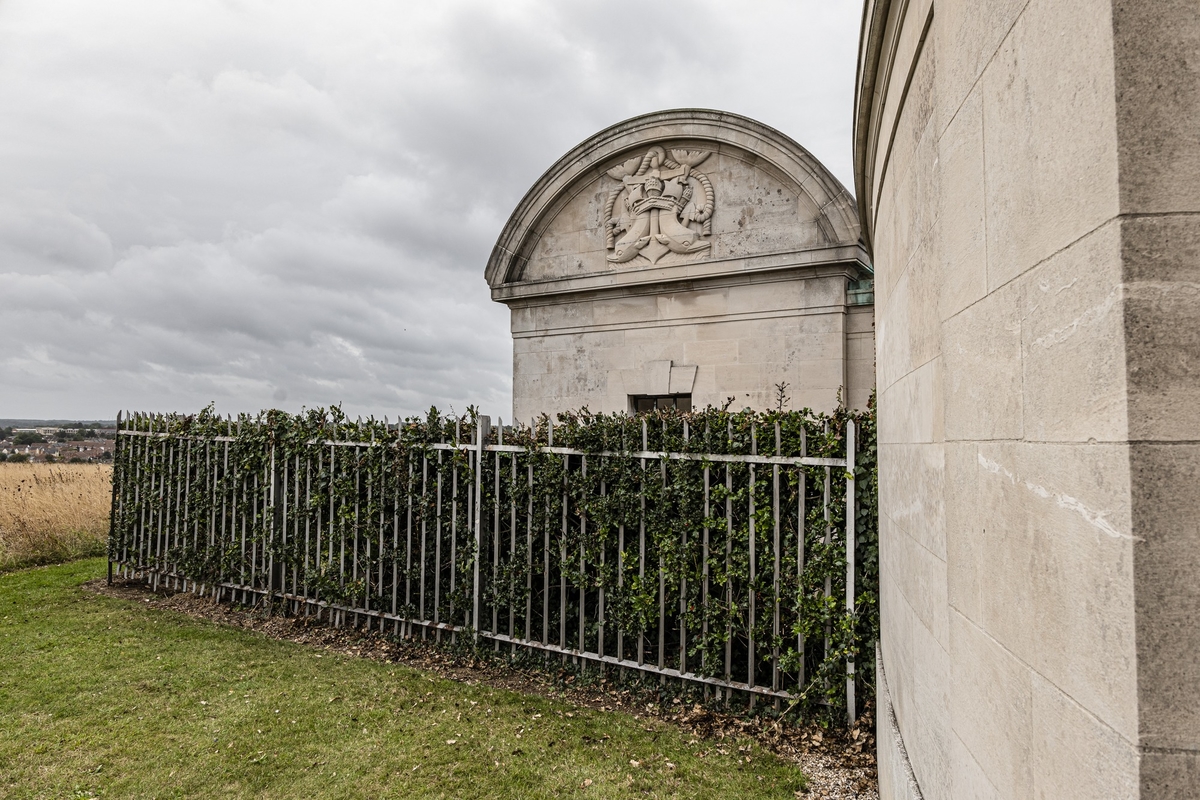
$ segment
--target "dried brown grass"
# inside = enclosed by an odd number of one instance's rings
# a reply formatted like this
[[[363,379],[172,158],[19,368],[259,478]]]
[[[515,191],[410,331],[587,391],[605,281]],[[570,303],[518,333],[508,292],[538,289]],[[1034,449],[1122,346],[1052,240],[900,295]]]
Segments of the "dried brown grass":
[[[27,566],[60,562],[76,558],[103,554],[108,531],[111,496],[112,467],[107,465],[26,463],[22,464],[0,464],[0,571]]]

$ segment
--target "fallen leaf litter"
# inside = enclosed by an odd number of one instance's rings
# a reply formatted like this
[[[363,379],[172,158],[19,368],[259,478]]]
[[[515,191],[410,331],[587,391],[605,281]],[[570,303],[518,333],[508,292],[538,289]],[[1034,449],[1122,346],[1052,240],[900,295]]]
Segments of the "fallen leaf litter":
[[[815,800],[878,800],[873,713],[869,709],[849,731],[823,730],[816,725],[801,727],[759,718],[743,718],[694,705],[690,710],[677,703],[663,708],[645,706],[617,686],[573,686],[570,680],[564,684],[547,672],[516,669],[490,661],[467,661],[461,656],[418,641],[398,641],[353,628],[334,628],[312,618],[265,615],[261,609],[237,608],[185,592],[171,593],[162,587],[148,598],[151,588],[141,581],[115,581],[110,587],[102,578],[84,585],[94,592],[130,600],[142,600],[153,607],[172,610],[217,623],[252,630],[272,638],[304,644],[335,653],[401,664],[465,683],[553,697],[606,713],[621,712],[677,725],[693,736],[689,746],[748,738],[783,759],[799,766],[809,779],[807,789],[795,796]],[[741,746],[738,753],[749,763],[748,747]],[[715,744],[713,751],[728,755],[728,748]]]

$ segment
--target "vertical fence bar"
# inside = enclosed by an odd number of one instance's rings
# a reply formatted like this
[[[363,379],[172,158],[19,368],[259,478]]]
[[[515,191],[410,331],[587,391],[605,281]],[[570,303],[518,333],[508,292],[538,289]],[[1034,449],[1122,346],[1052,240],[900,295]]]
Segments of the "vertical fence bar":
[[[563,650],[567,648],[566,622],[567,610],[567,549],[568,527],[568,480],[569,456],[562,455],[563,471],[561,494],[561,528],[559,552],[559,597],[560,601],[559,634],[558,644]],[[565,662],[565,653],[562,660]]]
[[[153,485],[153,474],[150,469],[149,449],[151,445],[151,437],[136,437],[134,441],[136,447],[136,442],[140,439],[142,443],[140,448],[142,452],[137,456],[137,485],[136,500],[139,511],[138,515],[135,558],[134,572],[143,570],[149,559],[149,546],[147,532],[147,522],[150,491],[143,483],[143,475],[147,476]],[[139,413],[135,430],[141,430],[143,419]]]
[[[710,464],[705,463],[703,467],[703,496],[705,521],[702,532],[702,571],[701,602],[702,616],[701,627],[703,640],[707,642],[709,622],[710,566],[709,562],[710,554],[710,528],[708,522],[711,516]],[[701,656],[701,669],[706,675],[708,666],[708,648],[706,644]],[[704,691],[707,700],[709,689],[706,683]]]
[[[378,497],[378,520],[376,528],[378,561],[376,589],[379,611],[386,611],[386,584],[385,579],[386,561],[385,554],[389,552],[386,545],[387,531],[386,506],[388,474],[388,457],[390,448],[386,444],[386,439],[378,445],[379,472]],[[383,434],[385,438],[390,429],[386,415],[383,421]],[[385,628],[385,619],[380,615],[379,620],[379,629],[382,634]]]
[[[150,571],[148,577],[154,591],[157,591],[160,568],[161,552],[161,529],[164,503],[165,464],[166,456],[166,441],[160,437],[152,438],[152,452],[150,458],[152,479],[151,486],[155,499],[150,515],[150,530],[147,535],[152,538],[149,555],[147,561]],[[151,416],[150,421],[150,431],[154,432],[157,420]]]
[[[158,486],[157,506],[155,516],[156,527],[153,584],[154,590],[157,591],[163,567],[164,545],[164,519],[166,515],[165,510],[170,498],[166,493],[166,479],[168,472],[168,464],[169,444],[167,438],[164,436],[159,439],[161,447],[157,470]]]
[[[164,415],[164,445],[167,455],[165,462],[166,469],[164,475],[164,512],[160,522],[162,537],[162,548],[159,567],[160,579],[164,585],[173,587],[171,554],[176,542],[178,519],[179,483],[178,477],[179,443],[170,432],[169,418]]]
[[[410,446],[404,449],[407,465],[406,502],[407,507],[406,516],[405,584],[405,606],[404,615],[409,618],[412,614],[412,603],[411,592],[412,588],[413,516],[413,505],[415,470],[415,449]],[[405,636],[412,636],[411,621],[405,624]]]
[[[138,510],[135,525],[136,532],[131,577],[136,577],[143,571],[148,560],[149,547],[147,530],[148,508],[152,495],[149,487],[144,484],[146,480],[152,481],[152,473],[150,469],[150,437],[137,436],[133,441],[138,480],[136,486],[135,494]],[[145,425],[145,418],[139,411],[135,418],[135,430],[140,432]]]
[[[324,570],[326,566],[330,567],[334,566],[334,535],[337,529],[337,519],[334,515],[335,475],[337,468],[337,448],[331,443],[329,447],[329,501],[328,514],[325,518],[325,547],[329,548],[328,559],[320,544],[320,530],[317,531],[317,551],[318,559],[324,561],[324,565],[318,564],[319,569]],[[330,608],[329,613],[331,622],[334,609]],[[333,434],[336,430],[330,432],[330,438]]]
[[[217,479],[218,467],[213,458],[214,441],[210,439],[205,445],[205,480],[208,493],[208,506],[209,512],[207,546],[204,560],[206,576],[216,574],[212,569],[212,561],[215,552],[217,503],[218,493],[218,484]],[[208,588],[207,582],[203,582],[200,587],[200,594],[205,594]]]
[[[252,591],[259,588],[260,557],[261,523],[260,518],[265,517],[265,494],[263,490],[263,473],[266,468],[266,464],[262,464],[253,474],[253,486],[250,496],[250,500],[252,508],[251,523],[249,531],[251,551],[249,586]],[[250,591],[251,602],[257,605],[258,601],[258,592]]]
[[[773,608],[772,689],[776,691],[780,689],[779,659],[780,655],[778,644],[781,630],[780,609],[781,579],[781,530],[780,467],[773,464],[772,471],[773,556],[773,584],[772,602]],[[775,444],[775,456],[781,456],[781,430],[779,420],[774,424]],[[775,704],[778,708],[778,699]]]
[[[123,489],[124,482],[121,470],[122,470],[121,450],[122,446],[121,425],[121,412],[119,409],[116,420],[116,432],[114,440],[114,462],[113,479],[110,501],[110,519],[108,543],[106,548],[107,570],[107,584],[111,586],[113,575],[113,564],[114,548],[112,544],[116,536],[117,522],[121,500],[120,494]]]
[[[617,555],[618,561],[617,584],[618,596],[624,586],[625,558],[625,526],[623,520],[618,527],[618,550]],[[619,661],[624,660],[624,643],[625,631],[619,625],[616,633],[617,657]],[[622,675],[625,673],[622,667]]]
[[[433,621],[435,625],[440,623],[442,556],[442,543],[443,469],[444,450],[438,450],[436,469],[437,474],[436,489],[435,545],[434,599],[433,614]],[[441,631],[437,630],[437,637],[440,642],[441,636]],[[445,437],[439,437],[439,441],[443,441]]]
[[[543,582],[542,605],[542,635],[541,642],[549,645],[549,614],[550,572],[550,502],[549,491],[546,490],[544,500],[543,529]],[[548,439],[552,444],[552,422],[550,422]]]
[[[749,465],[748,514],[749,576],[747,657],[748,685],[753,688],[756,684],[756,644],[754,631],[756,620],[756,579],[757,575],[756,542],[756,466],[752,461]],[[751,430],[751,455],[757,455],[757,423],[752,419],[750,424]],[[755,707],[756,693],[750,693],[749,702],[751,709]]]
[[[644,586],[646,545],[645,536],[646,504],[645,492],[646,484],[645,475],[647,463],[646,457],[640,458],[641,476],[639,488],[640,502],[639,527],[639,559],[638,563],[639,587]],[[644,619],[640,621],[638,632],[638,666],[644,665],[645,628]],[[648,448],[647,439],[647,419],[641,418],[641,451],[645,452]]]
[[[846,523],[846,611],[852,618],[855,612],[856,524],[855,470],[856,450],[856,432],[854,420],[847,420],[846,437],[846,505],[845,509]],[[855,660],[851,658],[846,661],[846,698],[849,724],[853,725],[856,718],[855,687]]]
[[[117,560],[119,574],[123,576],[126,568],[129,533],[126,529],[126,516],[125,511],[129,485],[127,456],[129,436],[122,436],[124,422],[122,418],[123,410],[118,410],[113,455],[114,477],[110,513],[110,536],[107,551],[109,560],[108,571],[108,584],[112,582],[114,555]],[[120,530],[120,548],[119,553],[115,546],[118,526]]]
[[[725,551],[725,566],[724,577],[726,589],[726,627],[724,665],[724,677],[726,681],[732,680],[732,618],[734,609],[733,598],[733,582],[730,575],[733,529],[733,513],[732,506],[733,484],[731,466],[727,461],[725,468],[726,489],[725,504],[726,528]],[[732,420],[728,420],[727,443],[731,450],[733,441]],[[726,705],[731,700],[730,692],[726,690],[725,695]]]
[[[517,468],[518,464],[517,453],[513,452],[509,457],[510,472],[509,493],[510,519],[510,546],[509,557],[510,563],[509,578],[510,586],[508,608],[509,606],[508,633],[510,637],[517,637],[515,617],[515,607],[513,595],[515,588],[515,574],[514,570],[516,561],[517,511],[516,499],[517,491]],[[516,431],[516,425],[514,420],[514,434]],[[512,651],[515,652],[515,644]]]
[[[498,598],[499,584],[500,545],[501,469],[501,452],[497,450],[494,454],[492,545],[492,574],[491,593],[492,619],[491,634],[499,633],[499,602]],[[498,417],[497,434],[497,442],[499,446],[503,444],[503,419]],[[494,650],[499,651],[499,640],[494,640]]]
[[[480,578],[480,558],[482,551],[482,465],[485,444],[490,436],[490,416],[479,415],[476,420],[475,444],[474,507],[474,518],[473,522],[475,551],[473,570],[473,614],[472,618],[475,641],[479,638],[481,593]]]
[[[306,599],[310,597],[309,575],[311,556],[310,550],[312,531],[311,526],[313,513],[311,491],[312,463],[310,450],[306,446],[304,461],[305,487],[304,491],[305,529],[304,558],[302,571],[303,583],[302,587],[303,595]],[[306,601],[304,605],[304,613],[307,618],[310,606]]]
[[[176,468],[176,443],[169,433],[169,423],[164,415],[164,434],[162,439],[164,448],[163,495],[163,507],[159,521],[160,541],[160,549],[158,563],[159,580],[165,585],[170,585],[170,569],[169,558],[174,535],[174,502],[178,497],[177,483],[175,474]]]
[[[466,496],[466,534],[468,541],[474,536],[475,522],[475,489],[474,471],[477,467],[474,457],[474,451],[472,446],[468,445],[466,449],[467,463],[467,474],[464,489]],[[467,603],[463,609],[464,626],[471,624],[470,615],[473,611],[473,604]],[[461,429],[459,435],[461,444]]]
[[[279,521],[277,515],[279,507],[277,494],[278,480],[276,450],[273,442],[270,447],[270,475],[269,498],[270,515],[267,517],[268,533],[264,556],[267,563],[266,610],[269,616],[273,607],[274,583],[274,546]]]
[[[234,516],[235,511],[233,501],[235,486],[229,467],[230,447],[232,436],[232,424],[227,416],[226,427],[226,439],[223,445],[222,466],[221,470],[222,488],[221,498],[222,506],[220,539],[222,551],[235,535]],[[229,575],[226,571],[226,563],[222,557],[218,565],[217,579],[221,582],[227,581]],[[218,601],[223,593],[223,588],[217,592]]]
[[[121,438],[122,431],[133,431],[133,415],[125,409],[123,424],[118,426],[117,439],[114,443],[114,472],[119,468],[125,485],[122,487],[118,521],[121,531],[121,543],[119,567],[117,572],[123,579],[129,577],[131,550],[136,550],[136,526],[133,519],[133,513],[138,507],[136,500],[138,482],[130,477],[134,471],[133,459],[135,455],[133,448],[137,438],[126,434],[123,442]]]
[[[339,586],[341,597],[339,602],[345,603],[346,549],[346,532],[344,524],[344,513],[345,497],[337,497],[336,502],[337,506],[335,515],[334,499],[337,493],[337,446],[331,446],[331,463],[332,469],[330,477],[331,499],[330,540],[331,549],[333,545],[333,536],[337,537],[339,556]],[[344,612],[338,612],[337,617],[339,626],[344,621]],[[335,427],[335,437],[337,432]]]
[[[679,627],[680,638],[679,643],[680,650],[679,657],[679,670],[682,674],[687,672],[687,574],[688,550],[687,527],[685,526],[682,533],[680,580]],[[686,419],[683,422],[683,450],[688,450],[690,428]],[[689,468],[688,475],[692,474]]]
[[[586,603],[585,588],[586,584],[585,563],[585,547],[587,522],[586,511],[586,496],[587,456],[581,456],[581,478],[582,484],[580,516],[579,573],[578,599],[579,603],[579,623],[578,630],[579,652],[585,652],[585,613]]]
[[[427,621],[426,606],[427,541],[428,515],[428,467],[429,463],[428,451],[422,448],[421,460],[422,464],[421,490],[420,527],[420,560],[419,567],[420,571],[419,588],[418,619],[422,622]],[[421,625],[421,632],[422,639],[427,639],[427,626]]]
[[[605,595],[603,581],[599,581],[598,592],[597,617],[598,623],[597,652],[602,660],[605,653]],[[600,574],[603,574],[606,563],[606,547],[601,540],[599,563]],[[603,505],[607,494],[605,481],[602,477],[600,484],[601,505]],[[607,458],[602,458],[602,465],[607,465]],[[601,662],[600,670],[603,677],[603,662]],[[602,475],[605,474],[602,466]]]
[[[535,432],[531,426],[531,440],[530,450],[526,453],[527,469],[527,496],[526,519],[526,565],[525,574],[526,584],[525,625],[524,638],[529,641],[532,637],[532,549],[533,515],[534,476],[533,463],[533,453],[536,447],[536,441],[532,439]]]
[[[161,438],[154,436],[157,419],[152,415],[147,414],[148,429],[151,434],[147,439],[147,468],[150,475],[150,483],[148,495],[149,507],[147,515],[147,529],[145,533],[147,553],[145,561],[146,581],[157,591],[157,575],[160,546],[160,525],[162,510],[163,463],[164,459],[163,452],[164,443]]]
[[[457,583],[458,491],[459,458],[462,453],[459,449],[461,441],[461,419],[455,419],[454,444],[455,448],[451,463],[451,506],[450,595],[450,602],[448,612],[448,617],[452,624],[456,619],[454,606]],[[456,643],[456,632],[451,631],[451,641]]]
[[[269,458],[264,460],[261,469],[255,473],[255,511],[256,515],[253,528],[254,536],[255,557],[253,563],[255,578],[251,585],[254,589],[260,589],[265,585],[269,589],[269,574],[264,577],[262,573],[266,571],[268,545],[272,527],[273,513],[271,491],[273,487],[273,476],[271,472],[271,464]],[[258,602],[260,591],[252,594],[255,602]],[[263,595],[265,599],[269,595]]]
[[[352,585],[356,593],[358,589],[358,579],[360,554],[360,511],[362,450],[356,442],[352,450],[352,461],[354,473],[354,501],[351,576]],[[358,598],[351,596],[349,600],[351,606],[358,606]],[[353,617],[353,626],[358,627],[359,616],[356,612]],[[355,439],[361,439],[356,434]]]
[[[247,516],[246,512],[248,479],[242,467],[241,458],[236,465],[236,473],[241,485],[236,486],[234,499],[235,519],[240,528],[239,583],[244,587],[248,585],[248,580],[246,558],[247,532]],[[240,446],[242,443],[241,438],[242,418],[239,414],[236,435]],[[243,605],[246,601],[245,588],[241,592]]]
[[[138,451],[140,437],[131,435],[125,447],[125,461],[127,473],[134,476],[129,492],[131,510],[128,516],[129,532],[125,549],[126,556],[123,574],[126,578],[132,578],[136,571],[137,563],[140,559],[141,522],[143,506],[142,475],[141,461]],[[136,433],[139,423],[135,412],[129,412],[127,419],[127,429]]]
[[[663,548],[661,542],[657,548],[658,554],[658,586],[659,608],[658,637],[658,666],[660,670],[665,668],[666,630],[666,590]],[[667,461],[665,457],[659,457],[661,490],[661,502],[665,502],[667,497]],[[663,440],[665,444],[667,429],[667,421],[663,419]],[[665,675],[660,675],[661,682],[665,682]]]
[[[178,560],[179,549],[183,546],[188,523],[187,510],[188,495],[187,490],[190,465],[190,439],[175,437],[176,460],[176,468],[173,480],[175,487],[175,500],[173,513],[172,536],[173,542],[169,551],[171,580],[173,590],[180,590],[182,585]]]
[[[806,495],[807,491],[807,468],[802,465],[797,467],[798,498],[797,547],[797,582],[800,592],[804,593],[803,574],[805,566],[805,552],[807,517]],[[806,669],[805,660],[806,656],[804,631],[797,631],[797,649],[799,656],[800,671],[798,678],[798,684],[801,689],[805,686],[806,678]],[[801,458],[807,457],[807,428],[802,421],[801,426]]]
[[[356,528],[364,538],[365,553],[356,552],[356,557],[362,558],[362,608],[370,611],[372,563],[372,542],[368,526],[362,524],[357,504],[362,496],[360,489],[356,494]],[[375,445],[375,433],[372,425],[369,444],[363,448],[356,448],[356,490],[361,480],[364,462],[367,468],[366,493],[366,506],[362,516],[371,517],[371,508],[374,498],[374,485],[370,478],[370,463]],[[372,620],[368,615],[365,619],[365,626],[369,628]],[[356,438],[362,440],[361,425]],[[356,615],[356,626],[359,619]]]
[[[193,530],[193,553],[198,545],[198,535],[190,514],[191,502],[192,438],[183,439],[184,455],[183,493],[182,506],[182,518],[177,517],[177,530],[181,540],[186,538],[186,529],[191,523]],[[182,590],[187,591],[187,576],[182,576]],[[178,574],[180,571],[178,563],[172,570]],[[177,515],[180,504],[177,500]],[[177,589],[180,578],[177,578]]]
[[[830,522],[831,482],[831,467],[824,467],[823,499],[823,516],[825,524],[824,543],[827,547],[831,543],[832,529]],[[824,658],[828,658],[830,645],[830,627],[827,623],[825,630],[824,645]],[[827,601],[832,595],[832,589],[831,576],[827,574],[825,582],[825,597]],[[827,440],[829,429],[828,420],[823,424],[823,432]]]
[[[300,511],[302,507],[307,512],[307,503],[301,504],[301,494],[300,487],[301,467],[300,456],[297,451],[290,463],[292,479],[292,501],[289,507],[292,513],[293,549],[299,551],[300,527]],[[301,566],[293,554],[292,559],[291,594],[295,596],[306,596],[300,585]],[[308,516],[305,512],[305,559],[307,559],[307,534]],[[290,608],[290,612],[299,612],[299,607],[293,602]]]

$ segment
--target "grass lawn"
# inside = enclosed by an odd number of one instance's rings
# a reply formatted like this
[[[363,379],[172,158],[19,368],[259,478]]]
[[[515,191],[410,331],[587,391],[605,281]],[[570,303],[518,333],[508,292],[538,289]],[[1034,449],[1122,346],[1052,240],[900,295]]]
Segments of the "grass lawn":
[[[401,666],[343,656],[84,591],[79,585],[104,573],[103,559],[0,575],[0,795],[8,798],[259,797],[263,798],[482,797],[791,797],[804,781],[800,771],[753,746],[748,764],[736,743],[697,742],[669,725],[491,688],[456,683]]]

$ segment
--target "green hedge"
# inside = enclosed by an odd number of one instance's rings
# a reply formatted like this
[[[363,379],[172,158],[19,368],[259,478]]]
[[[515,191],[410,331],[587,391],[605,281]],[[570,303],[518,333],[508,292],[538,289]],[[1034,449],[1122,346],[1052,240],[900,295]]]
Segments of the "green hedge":
[[[858,702],[874,693],[873,647],[878,630],[878,544],[875,421],[873,411],[825,414],[716,409],[628,416],[573,412],[502,430],[503,443],[521,451],[483,454],[480,553],[475,547],[472,452],[435,445],[473,443],[478,417],[474,408],[460,419],[437,412],[399,422],[347,419],[337,407],[292,415],[273,410],[229,420],[207,409],[195,415],[134,415],[121,428],[153,436],[121,435],[117,453],[110,558],[124,564],[180,575],[207,586],[221,583],[290,592],[341,608],[501,633],[578,648],[581,628],[584,649],[616,655],[618,627],[624,656],[659,663],[700,675],[746,681],[752,640],[755,684],[778,682],[805,710],[844,717],[846,660],[856,661]],[[845,612],[845,471],[831,469],[829,520],[824,509],[826,467],[778,467],[780,553],[775,554],[775,466],[713,461],[704,454],[844,457],[847,421],[856,424],[856,613]],[[800,473],[805,474],[804,569],[796,568]],[[700,454],[699,460],[642,459],[626,455],[644,448],[651,451]],[[480,619],[473,619],[473,578],[478,556]],[[755,575],[751,581],[750,524],[755,530]],[[587,457],[544,452],[552,446],[588,453]],[[704,474],[709,473],[709,515],[704,512]],[[604,637],[598,613],[601,590],[604,598]],[[704,559],[703,530],[709,530],[709,556]],[[499,443],[501,431],[493,426],[488,444]],[[683,652],[678,645],[681,625],[688,637]]]

